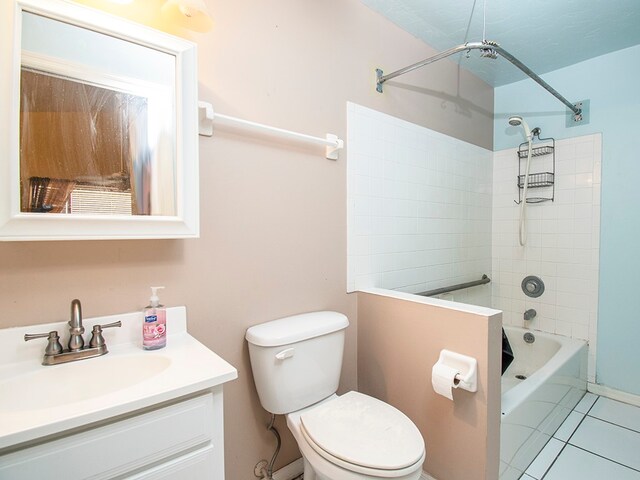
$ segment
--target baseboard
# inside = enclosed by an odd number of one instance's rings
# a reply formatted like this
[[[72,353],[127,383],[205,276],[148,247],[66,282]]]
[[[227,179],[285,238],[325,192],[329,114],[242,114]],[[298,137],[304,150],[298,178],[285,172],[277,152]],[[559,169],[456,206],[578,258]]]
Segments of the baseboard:
[[[274,472],[272,476],[273,480],[293,480],[303,474],[304,470],[304,463],[302,458],[300,458]]]
[[[430,475],[423,471],[421,475],[420,480],[436,480],[435,477],[430,476]]]
[[[636,406],[640,407],[640,395],[625,392],[602,385],[597,384],[593,383],[587,383],[587,390],[592,393],[606,397],[615,400],[630,404]]]

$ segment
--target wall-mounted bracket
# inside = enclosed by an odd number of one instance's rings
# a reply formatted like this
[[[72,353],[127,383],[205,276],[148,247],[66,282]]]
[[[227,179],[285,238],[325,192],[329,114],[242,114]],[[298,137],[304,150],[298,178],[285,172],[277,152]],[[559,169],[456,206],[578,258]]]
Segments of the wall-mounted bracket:
[[[212,104],[202,101],[198,101],[199,127],[199,135],[206,136],[210,137],[213,136],[213,127],[214,113]]]
[[[344,141],[338,138],[338,136],[333,134],[326,134],[326,138],[327,142],[333,143],[333,145],[327,145],[325,151],[325,157],[330,160],[339,160],[339,151],[344,148]]]
[[[376,86],[376,91],[379,93],[383,93],[383,87],[382,82],[381,80],[383,75],[383,71],[380,69],[376,69],[376,79],[377,77]]]
[[[575,113],[572,111],[567,111],[566,123],[566,127],[573,127],[581,125],[585,125],[590,123],[590,100],[583,100],[578,102],[574,103],[574,105],[579,111],[579,113]]]

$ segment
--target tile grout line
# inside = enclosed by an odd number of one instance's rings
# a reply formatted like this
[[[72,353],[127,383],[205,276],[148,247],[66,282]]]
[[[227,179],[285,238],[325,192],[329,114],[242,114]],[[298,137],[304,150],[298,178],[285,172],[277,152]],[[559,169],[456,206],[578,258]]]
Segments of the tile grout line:
[[[579,449],[587,453],[609,461],[632,470],[640,472],[640,469],[635,468],[599,454],[586,449],[570,442],[575,433],[587,417],[598,420],[611,425],[620,427],[632,432],[640,434],[640,432],[637,431],[618,424],[601,419],[601,418],[590,415],[591,411],[596,404],[602,397],[599,394],[596,399],[591,406],[584,415],[581,421],[567,441],[564,447],[568,444],[575,448]]]
[[[556,437],[555,436],[555,435],[562,426],[564,422],[564,420],[553,433],[545,445],[545,448],[551,439],[554,439],[562,443],[566,444],[569,441],[565,441]],[[570,414],[574,412],[581,414],[583,417],[572,433],[573,436],[573,432],[577,429],[584,419],[584,418],[586,415],[581,412],[577,412],[574,407],[570,412],[568,416],[565,418],[565,422],[566,421]],[[526,471],[537,458],[538,456],[541,452],[529,463],[529,464],[525,470],[526,473]],[[563,398],[563,399],[567,397],[569,394],[568,392]],[[550,413],[546,418],[545,416],[545,420],[552,414]],[[541,433],[540,430],[537,429],[535,430]],[[542,479],[538,479],[536,480],[540,480]],[[571,437],[570,435],[569,439]],[[595,400],[594,403],[595,405]],[[545,473],[546,475],[546,470]],[[596,400],[597,402],[597,399]],[[543,448],[544,450],[544,447]],[[561,450],[562,452],[562,449]],[[517,452],[516,453],[517,455]],[[559,456],[559,453],[558,454]],[[544,477],[544,474],[543,475]]]
[[[632,428],[627,427],[627,426],[612,422],[607,420],[590,414],[591,411],[595,405],[602,397],[603,396],[598,395],[598,397],[591,407],[585,415],[590,417],[612,425],[614,425],[627,430],[640,434],[640,431]],[[635,407],[638,408],[640,411],[640,407]],[[625,402],[621,402],[619,403],[623,403]],[[625,404],[628,405],[630,404]]]
[[[560,441],[564,443],[568,443],[584,421],[584,419],[588,416],[588,412],[590,412],[593,407],[597,402],[601,396],[598,397],[593,403],[586,413],[581,413],[583,412],[578,411],[574,408],[571,413],[576,413],[582,415],[582,417],[580,421],[573,430],[569,436],[566,441],[560,439],[554,436],[556,432],[560,429],[562,425],[557,429],[552,438],[555,438]],[[594,418],[596,417],[591,417]]]
[[[575,448],[583,451],[587,453],[603,459],[611,462],[621,466],[640,473],[640,469],[635,468],[612,459],[596,453],[576,445],[572,444],[570,444],[571,446]]]
[[[579,412],[575,410],[575,406],[572,412],[576,412],[583,415],[580,421],[566,441],[560,440],[555,437],[551,437],[563,443],[563,445],[561,449],[545,471],[540,480],[544,480],[544,479],[565,449],[571,439],[580,426],[584,421],[590,411],[600,398],[598,395],[596,399],[586,413]]]
[[[569,443],[572,438],[575,434],[584,421],[587,416],[589,416],[589,412],[592,410],[596,403],[600,400],[600,396],[598,395],[596,399],[589,408],[586,413],[582,414],[582,412],[576,412],[583,415],[582,418],[571,434],[567,439],[565,443]],[[577,411],[575,409],[575,407],[573,411]]]
[[[579,427],[586,417],[588,415],[584,414],[582,418],[576,427],[566,441],[561,440],[555,437],[551,437],[561,442],[563,445],[562,447],[554,459],[549,465],[542,476],[540,480],[543,480],[556,462],[568,444],[570,439]]]
[[[596,399],[585,413],[585,416],[589,415],[589,413],[600,399],[601,397],[600,395],[596,395],[597,397]]]
[[[589,415],[585,415],[585,417],[589,416],[591,418],[613,426],[617,426],[618,427],[637,434],[640,435],[640,431],[634,429],[620,424],[609,421],[599,417]]]
[[[544,479],[562,453],[566,447],[568,443],[560,441],[563,443],[563,446],[545,471],[540,480],[544,480]]]

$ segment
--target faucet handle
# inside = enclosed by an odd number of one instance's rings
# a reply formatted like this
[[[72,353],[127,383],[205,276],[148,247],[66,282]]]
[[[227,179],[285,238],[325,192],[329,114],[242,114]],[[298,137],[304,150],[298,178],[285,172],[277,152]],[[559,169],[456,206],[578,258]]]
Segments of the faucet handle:
[[[121,321],[117,321],[112,323],[101,325],[95,325],[94,328],[95,330],[95,327],[100,327],[100,329],[110,328],[115,327],[120,327],[122,326],[122,322]]]
[[[105,341],[102,335],[102,330],[106,328],[121,327],[122,325],[121,321],[111,323],[102,325],[94,325],[92,331],[92,336],[88,346],[91,348],[100,347],[105,345]]]
[[[45,352],[45,356],[55,355],[59,354],[63,352],[63,348],[59,341],[59,337],[57,331],[50,331],[52,332],[37,334],[24,334],[24,340],[27,341],[40,338],[48,338],[48,343]]]

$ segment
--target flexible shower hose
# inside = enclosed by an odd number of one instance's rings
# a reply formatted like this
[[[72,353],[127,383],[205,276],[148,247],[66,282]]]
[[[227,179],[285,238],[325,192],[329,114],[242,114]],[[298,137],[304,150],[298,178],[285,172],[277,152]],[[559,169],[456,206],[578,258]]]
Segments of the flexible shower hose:
[[[527,234],[526,229],[526,213],[528,182],[530,169],[530,165],[532,149],[532,134],[528,138],[528,148],[527,159],[523,189],[523,195],[520,207],[519,237],[519,242],[521,246],[525,246]]]

